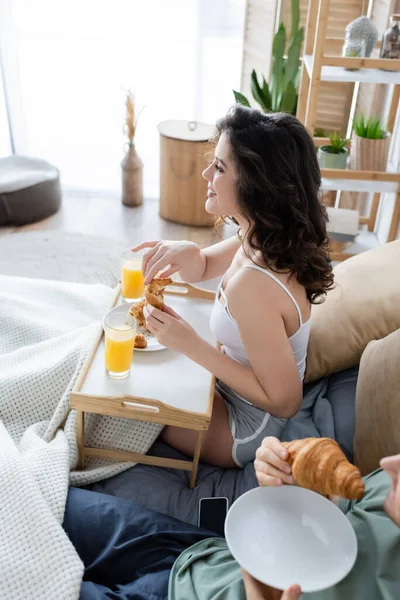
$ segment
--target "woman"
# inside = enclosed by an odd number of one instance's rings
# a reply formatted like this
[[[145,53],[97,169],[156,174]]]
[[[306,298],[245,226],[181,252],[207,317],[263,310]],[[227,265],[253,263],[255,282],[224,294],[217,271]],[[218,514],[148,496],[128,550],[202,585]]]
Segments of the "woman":
[[[144,280],[149,283],[160,271],[165,277],[177,272],[186,282],[199,282],[222,276],[211,317],[211,330],[223,348],[221,353],[207,343],[168,306],[162,312],[149,306],[146,313],[148,328],[162,344],[186,355],[216,376],[217,380],[211,424],[203,439],[201,460],[223,467],[244,466],[254,459],[256,450],[266,436],[279,436],[287,420],[298,412],[302,399],[302,388],[310,326],[310,305],[321,300],[333,284],[326,229],[326,212],[319,200],[320,174],[313,142],[303,125],[294,117],[284,113],[268,114],[236,105],[217,124],[215,158],[202,175],[208,182],[206,209],[211,214],[229,216],[238,226],[238,235],[202,251],[195,243],[155,241],[142,243],[132,250],[147,248],[143,263]],[[197,433],[179,428],[165,427],[162,436],[164,441],[188,455],[193,455]]]

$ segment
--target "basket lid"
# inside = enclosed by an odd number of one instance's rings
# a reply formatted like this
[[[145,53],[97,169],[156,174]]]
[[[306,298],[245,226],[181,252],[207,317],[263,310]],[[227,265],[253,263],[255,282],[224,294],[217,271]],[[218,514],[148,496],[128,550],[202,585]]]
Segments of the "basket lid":
[[[158,130],[161,135],[171,138],[187,141],[192,141],[197,142],[210,140],[213,135],[214,127],[215,126],[195,121],[173,120],[168,120],[159,123]]]

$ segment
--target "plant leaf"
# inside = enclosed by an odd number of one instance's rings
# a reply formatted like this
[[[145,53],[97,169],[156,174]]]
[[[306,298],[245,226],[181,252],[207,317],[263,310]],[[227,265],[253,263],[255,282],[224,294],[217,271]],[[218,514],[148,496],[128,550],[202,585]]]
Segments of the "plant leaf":
[[[304,31],[303,27],[296,32],[296,33],[292,39],[288,52],[287,59],[285,63],[284,83],[283,84],[285,89],[290,80],[293,84],[296,88],[296,79],[299,73],[300,59],[301,46],[303,39]]]
[[[366,135],[366,129],[364,117],[364,116],[363,112],[360,117],[360,122],[359,124],[361,132],[360,136],[365,137]]]
[[[262,90],[263,96],[265,100],[266,105],[268,106],[268,110],[271,110],[271,96],[268,84],[266,81],[264,75],[263,78],[263,83]]]
[[[242,105],[250,108],[250,104],[247,98],[242,94],[241,93],[234,90],[233,91],[235,99],[236,102]]]
[[[294,114],[296,109],[297,99],[297,92],[293,84],[290,80],[282,96],[282,99],[280,105],[279,110],[290,114]]]
[[[291,3],[291,40],[294,37],[298,29],[300,18],[300,11],[299,0],[292,0]]]
[[[370,116],[366,121],[364,115],[362,112],[359,117],[354,119],[353,125],[353,129],[358,136],[369,139],[382,139],[386,136],[386,132],[383,126],[380,116]]]
[[[285,48],[286,38],[286,32],[284,24],[280,23],[279,28],[274,37],[273,44],[273,62],[271,76],[271,103],[273,111],[278,111],[284,91],[283,87],[284,69],[284,61],[283,57]]]
[[[338,154],[338,153],[342,153],[349,141],[347,138],[342,137],[339,133],[335,131],[329,136],[331,144],[331,153]]]
[[[321,128],[316,127],[314,131],[314,137],[328,137],[328,136],[325,130]]]
[[[267,97],[264,96],[263,91],[259,84],[257,74],[254,68],[251,75],[251,86],[252,94],[255,100],[259,103],[264,112],[270,110],[269,100],[270,100],[269,94]]]

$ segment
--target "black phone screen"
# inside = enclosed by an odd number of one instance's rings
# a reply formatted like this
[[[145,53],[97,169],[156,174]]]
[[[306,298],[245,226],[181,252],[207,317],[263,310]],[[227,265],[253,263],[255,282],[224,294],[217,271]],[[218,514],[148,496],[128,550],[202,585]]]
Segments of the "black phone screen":
[[[220,536],[224,537],[224,526],[228,508],[228,503],[227,498],[221,497],[214,498],[204,498],[200,500],[199,507],[199,527],[207,529],[215,533]]]

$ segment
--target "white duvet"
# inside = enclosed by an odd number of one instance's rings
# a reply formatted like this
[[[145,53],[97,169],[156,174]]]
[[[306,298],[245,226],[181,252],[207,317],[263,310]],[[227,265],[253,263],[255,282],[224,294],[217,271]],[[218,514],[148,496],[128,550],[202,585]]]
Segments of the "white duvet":
[[[68,485],[83,485],[117,474],[133,463],[114,463],[101,459],[88,459],[85,471],[76,471],[77,453],[75,434],[75,412],[69,412],[69,395],[87,355],[99,334],[102,317],[112,302],[114,291],[102,285],[88,285],[15,278],[0,276],[0,600],[73,600],[78,598],[83,574],[83,564],[62,528]],[[85,423],[86,439],[89,444],[145,453],[160,432],[160,425],[94,415],[87,417]]]

